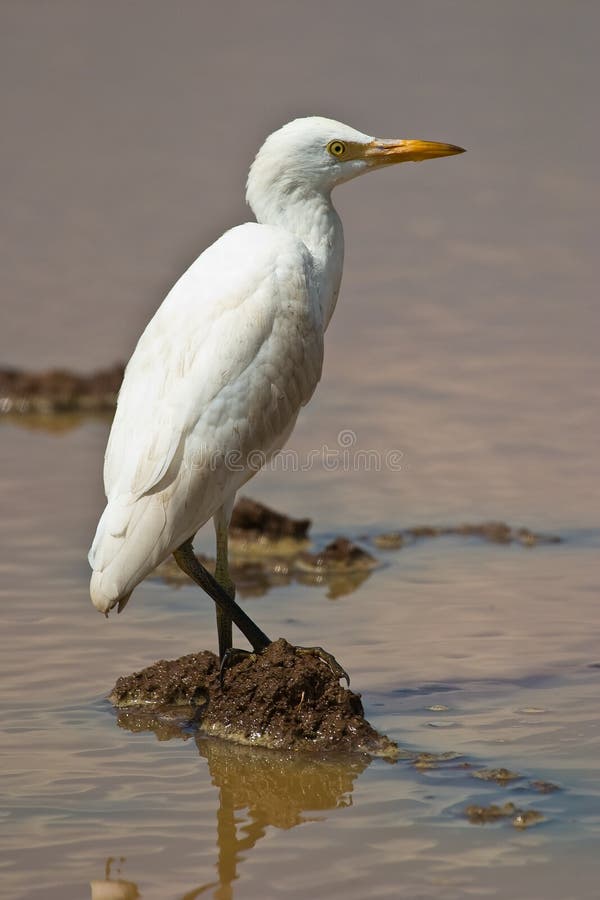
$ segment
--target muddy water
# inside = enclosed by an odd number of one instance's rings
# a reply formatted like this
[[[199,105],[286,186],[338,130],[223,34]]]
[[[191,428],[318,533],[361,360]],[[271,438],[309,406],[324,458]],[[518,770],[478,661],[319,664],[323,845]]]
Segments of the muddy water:
[[[597,11],[588,3],[486,4],[475,2],[345,5],[224,4],[210,12],[194,3],[83,4],[61,0],[52,4],[4,3],[2,30],[4,171],[0,362],[31,367],[60,364],[87,369],[124,357],[171,280],[214,235],[246,215],[241,202],[246,165],[265,131],[295,114],[323,111],[374,132],[455,141],[470,149],[464,157],[390,171],[348,186],[337,193],[348,242],[343,295],[328,337],[325,379],[293,437],[286,470],[266,471],[252,485],[252,495],[296,515],[313,517],[317,541],[342,532],[352,538],[416,524],[500,519],[563,535],[564,543],[531,549],[446,538],[379,555],[384,565],[353,591],[331,600],[327,586],[290,585],[244,602],[268,633],[299,643],[323,642],[349,670],[372,722],[408,749],[462,754],[438,768],[417,770],[408,763],[291,760],[196,740],[163,742],[119,729],[104,699],[118,673],[215,643],[212,609],[193,587],[176,590],[154,579],[141,586],[123,616],[106,621],[89,606],[85,555],[101,503],[100,465],[108,427],[102,420],[72,421],[52,432],[4,422],[0,427],[0,588],[3,606],[0,661],[3,706],[0,895],[9,898],[74,898],[435,897],[591,898],[598,896],[600,659],[598,486],[599,482],[597,240]],[[508,802],[543,812],[545,822],[521,833],[509,824],[473,826],[461,815],[467,804]],[[524,776],[504,788],[472,777],[472,770],[502,765]],[[529,783],[549,779],[563,790],[539,795]],[[198,547],[211,550],[208,530]]]

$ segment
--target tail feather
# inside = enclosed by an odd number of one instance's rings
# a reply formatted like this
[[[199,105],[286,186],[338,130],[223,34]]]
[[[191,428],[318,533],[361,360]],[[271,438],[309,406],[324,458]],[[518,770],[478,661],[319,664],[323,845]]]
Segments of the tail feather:
[[[101,517],[89,555],[89,561],[93,571],[90,584],[90,593],[93,604],[100,611],[106,614],[118,604],[119,612],[124,608],[133,590],[170,552],[163,539],[166,522],[165,508],[159,497],[153,495],[137,498],[130,495],[122,495],[110,500]]]
[[[123,609],[135,587],[175,549],[192,536],[224,503],[222,484],[207,471],[201,479],[196,471],[189,465],[181,471],[175,482],[166,489],[142,495],[130,493],[111,496],[99,522],[88,560],[93,571],[90,586],[91,598],[96,608],[106,614],[116,606]],[[240,484],[245,479],[241,473]]]

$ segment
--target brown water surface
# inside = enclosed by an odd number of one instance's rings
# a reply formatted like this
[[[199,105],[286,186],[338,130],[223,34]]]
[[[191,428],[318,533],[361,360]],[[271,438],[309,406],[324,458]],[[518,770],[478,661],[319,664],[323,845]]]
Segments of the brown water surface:
[[[597,147],[598,9],[585,1],[487,4],[469,0],[418,3],[220,4],[56,0],[51,4],[8,2],[2,5],[3,172],[0,363],[33,368],[58,365],[90,370],[129,355],[142,326],[176,276],[222,228],[244,219],[243,184],[248,163],[265,132],[297,114],[329,114],[373,133],[452,141],[469,148],[466,156],[381,173],[338,190],[337,203],[346,225],[347,259],[342,296],[328,339],[325,379],[289,443],[296,456],[255,479],[251,494],[296,516],[312,516],[318,542],[341,532],[354,539],[412,525],[495,519],[561,534],[564,543],[527,549],[449,537],[378,555],[385,563],[351,593],[328,600],[327,589],[294,583],[244,603],[268,633],[301,644],[324,643],[349,670],[372,722],[408,749],[463,754],[433,769],[364,761],[289,759],[205,740],[167,741],[119,729],[105,697],[119,673],[215,644],[214,613],[197,591],[151,580],[140,586],[123,616],[104,621],[88,603],[86,553],[102,503],[101,462],[109,424],[101,419],[72,421],[54,431],[5,422],[0,425],[0,587],[4,610],[0,657],[3,708],[0,894],[12,900],[232,897],[424,898],[507,897],[523,900],[597,898],[600,821],[600,618],[598,614],[599,359]],[[545,822],[522,832],[509,823],[474,826],[462,815],[466,805],[508,802],[542,811]],[[464,761],[476,768],[507,766],[524,777],[504,787],[473,778]],[[563,790],[540,795],[529,784],[534,778],[556,782]],[[197,545],[210,553],[213,535],[206,528]]]

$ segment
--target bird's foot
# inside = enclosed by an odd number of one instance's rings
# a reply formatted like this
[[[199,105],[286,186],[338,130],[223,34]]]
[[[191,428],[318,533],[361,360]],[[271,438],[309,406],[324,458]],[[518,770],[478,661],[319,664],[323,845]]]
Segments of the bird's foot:
[[[349,687],[350,683],[350,679],[348,674],[344,668],[340,665],[332,654],[319,647],[304,647],[294,646],[294,651],[300,655],[312,656],[323,662],[338,679],[344,679]],[[219,678],[221,689],[224,689],[224,680],[226,671],[245,659],[256,659],[259,653],[267,647],[257,651],[252,651],[231,647],[223,655],[221,659],[219,673]]]
[[[337,661],[334,656],[320,647],[304,647],[294,646],[295,652],[301,655],[309,655],[318,659],[328,666],[332,673],[339,679],[344,678],[349,688],[350,680],[349,676],[345,670]]]

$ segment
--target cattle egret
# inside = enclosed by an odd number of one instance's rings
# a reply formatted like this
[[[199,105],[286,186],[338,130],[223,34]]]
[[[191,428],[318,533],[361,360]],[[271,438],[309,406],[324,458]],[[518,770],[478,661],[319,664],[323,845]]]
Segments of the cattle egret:
[[[271,642],[235,601],[235,590],[228,571],[228,526],[236,493],[257,471],[256,458],[266,461],[283,447],[293,430],[300,408],[308,403],[321,377],[324,336],[337,301],[342,271],[344,247],[342,224],[330,198],[333,187],[363,174],[404,161],[419,161],[461,153],[463,149],[449,144],[416,140],[380,140],[325,117],[307,117],[290,122],[268,137],[252,163],[247,182],[247,201],[257,220],[232,228],[203,252],[173,287],[142,334],[125,373],[105,455],[104,480],[107,501],[90,552],[92,602],[105,615],[116,605],[121,613],[135,587],[172,552],[179,566],[210,595],[216,604],[219,651],[222,661],[232,650],[232,620],[258,653]],[[191,547],[195,534],[211,517],[215,523],[217,559],[214,578],[197,560]],[[303,648],[308,652],[315,650],[340,674],[345,674],[333,659],[318,648]]]

